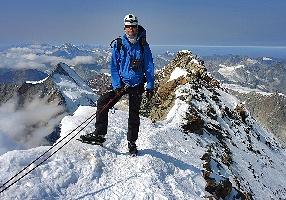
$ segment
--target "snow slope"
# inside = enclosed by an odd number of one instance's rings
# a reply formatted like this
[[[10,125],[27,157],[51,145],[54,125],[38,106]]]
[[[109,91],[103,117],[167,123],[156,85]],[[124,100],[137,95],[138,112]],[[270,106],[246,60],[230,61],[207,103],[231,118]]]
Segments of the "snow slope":
[[[140,151],[140,155],[135,158],[126,155],[127,147],[126,139],[127,125],[127,113],[123,111],[118,111],[110,117],[110,125],[108,137],[104,148],[101,147],[84,144],[74,140],[66,147],[18,183],[0,195],[1,199],[120,199],[201,199],[205,194],[204,188],[205,182],[201,175],[201,163],[200,156],[203,152],[203,148],[194,148],[189,141],[182,140],[183,136],[172,124],[166,126],[166,124],[152,124],[149,119],[142,118],[141,123],[141,130],[139,134],[138,144]],[[7,179],[45,151],[49,147],[38,147],[38,148],[22,151],[12,151],[5,154],[0,158],[0,164],[1,182]],[[94,107],[80,107],[73,116],[65,117],[62,122],[63,125],[62,132],[63,136],[80,122],[96,111]],[[86,132],[92,131],[93,125],[86,127]]]

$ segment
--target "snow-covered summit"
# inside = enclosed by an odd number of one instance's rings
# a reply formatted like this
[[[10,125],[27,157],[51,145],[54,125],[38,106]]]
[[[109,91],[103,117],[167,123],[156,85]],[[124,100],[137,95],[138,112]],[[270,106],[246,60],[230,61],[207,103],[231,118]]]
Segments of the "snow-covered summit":
[[[65,147],[27,176],[6,191],[0,194],[0,198],[7,199],[171,199],[204,199],[209,198],[220,199],[282,199],[286,196],[285,165],[286,153],[279,141],[271,134],[264,130],[235,97],[231,95],[214,79],[206,73],[203,63],[189,52],[180,52],[170,64],[160,71],[154,103],[150,111],[152,120],[141,116],[141,124],[137,144],[139,148],[139,157],[133,158],[126,155],[127,147],[126,135],[127,131],[128,112],[119,110],[110,115],[107,140],[103,147],[89,145],[73,140]],[[30,150],[8,152],[0,157],[0,182],[4,182],[50,147],[39,147]],[[61,122],[62,126],[61,133],[62,138],[86,119],[96,112],[96,108],[80,106],[73,115],[67,116]],[[184,69],[188,73],[169,81],[170,77],[177,67]],[[78,135],[92,132],[94,128],[94,120]],[[162,120],[154,123],[154,119]],[[68,137],[61,144],[67,141]]]

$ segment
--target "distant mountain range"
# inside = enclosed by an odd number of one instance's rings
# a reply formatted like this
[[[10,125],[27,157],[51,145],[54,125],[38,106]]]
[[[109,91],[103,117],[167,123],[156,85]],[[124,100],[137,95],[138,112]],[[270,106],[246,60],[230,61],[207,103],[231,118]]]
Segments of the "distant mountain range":
[[[0,52],[0,83],[12,83],[21,84],[27,81],[37,81],[43,79],[43,77],[53,72],[55,66],[60,62],[70,65],[83,79],[88,80],[93,78],[93,75],[99,72],[109,72],[108,67],[110,60],[111,53],[109,49],[99,48],[87,46],[76,46],[68,43],[60,46],[54,46],[45,44],[39,45],[29,45],[18,47],[9,48]]]
[[[51,74],[59,62],[67,63],[83,80],[87,84],[91,87],[96,94],[100,94],[110,88],[109,64],[111,57],[111,49],[109,48],[86,46],[77,46],[67,43],[60,46],[54,46],[46,44],[38,45],[28,45],[6,49],[0,52],[1,63],[0,64],[0,81],[1,97],[0,102],[4,102],[12,96],[11,91],[15,91],[27,81],[39,81]],[[233,90],[236,95],[244,101],[246,101],[248,107],[253,113],[264,125],[275,133],[277,133],[285,128],[275,128],[279,125],[268,124],[269,120],[264,116],[270,116],[269,112],[276,110],[277,112],[274,117],[280,116],[279,121],[284,121],[281,113],[285,113],[285,107],[272,107],[276,105],[274,101],[277,98],[267,98],[267,102],[272,106],[269,111],[254,109],[260,104],[262,99],[259,95],[253,99],[257,92],[261,92],[274,93],[278,92],[286,94],[286,60],[269,57],[263,57],[253,58],[245,56],[227,55],[223,56],[219,55],[214,55],[198,58],[197,59],[203,62],[206,68],[211,75],[222,83],[226,84],[229,89]],[[161,69],[169,64],[176,55],[176,53],[167,51],[165,53],[153,55],[155,66],[157,70]],[[283,102],[282,95],[276,96]],[[244,91],[255,91],[250,94]],[[283,130],[282,135],[286,135]],[[239,86],[243,89],[238,90]],[[31,69],[27,68],[31,65]],[[269,103],[272,99],[273,103]]]
[[[111,58],[111,48],[95,47],[85,45],[81,46],[77,46],[67,43],[60,46],[54,46],[46,44],[38,45],[28,45],[10,48],[0,51],[0,83],[9,83],[20,84],[26,81],[37,81],[42,79],[52,72],[57,63],[62,62],[66,63],[69,65],[86,81],[92,80],[99,73],[110,73],[109,65]],[[169,52],[161,54],[153,55],[156,69],[160,69],[171,61],[174,57],[176,53]]]
[[[277,91],[286,94],[286,60],[266,57],[262,57],[254,58],[238,56],[231,55],[221,56],[216,55],[212,56],[202,57],[208,70],[214,77],[224,83],[228,83],[240,85],[246,87],[259,89],[266,92],[275,92]]]

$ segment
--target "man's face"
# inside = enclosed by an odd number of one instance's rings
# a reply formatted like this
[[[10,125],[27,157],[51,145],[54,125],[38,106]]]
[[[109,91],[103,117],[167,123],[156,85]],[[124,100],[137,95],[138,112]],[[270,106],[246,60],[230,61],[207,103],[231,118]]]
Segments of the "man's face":
[[[136,36],[137,32],[138,34],[138,29],[136,25],[125,25],[125,31],[126,35],[130,36],[133,37],[131,36]]]

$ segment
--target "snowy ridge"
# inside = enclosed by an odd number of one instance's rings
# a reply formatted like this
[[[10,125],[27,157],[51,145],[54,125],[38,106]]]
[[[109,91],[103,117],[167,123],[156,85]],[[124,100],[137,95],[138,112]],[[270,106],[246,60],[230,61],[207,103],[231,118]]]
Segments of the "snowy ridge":
[[[243,199],[247,198],[262,199],[280,198],[285,196],[286,190],[278,188],[285,188],[285,181],[275,177],[285,177],[286,172],[283,168],[284,164],[281,160],[285,160],[285,150],[280,143],[274,136],[263,129],[236,98],[225,91],[217,81],[205,73],[204,64],[200,60],[194,61],[197,58],[189,52],[180,52],[170,65],[165,67],[159,75],[161,80],[157,94],[160,100],[160,104],[153,110],[156,112],[164,111],[158,117],[164,115],[166,105],[174,105],[167,115],[167,119],[179,118],[178,122],[175,127],[182,127],[184,133],[191,137],[195,134],[201,135],[201,139],[197,140],[196,145],[207,148],[206,152],[202,155],[201,159],[205,161],[203,164],[203,176],[207,182],[205,189],[212,194],[215,198],[232,199]],[[172,82],[167,81],[178,66],[189,73],[184,77],[179,77]],[[181,108],[176,108],[179,101],[181,105],[188,105]],[[174,87],[175,89],[175,102],[172,96]],[[265,171],[270,174],[274,176],[267,176]],[[155,112],[154,119],[158,118]],[[245,164],[247,159],[248,165]],[[184,110],[182,114],[181,109]]]
[[[48,79],[48,75],[47,77],[41,80],[37,81],[26,81],[26,83],[31,84],[37,84],[42,83]]]
[[[73,141],[65,148],[13,187],[10,191],[0,195],[1,198],[8,199],[15,199],[19,198],[32,199],[51,199],[55,198],[64,199],[120,199],[118,198],[131,199],[151,198],[160,199],[201,199],[204,195],[204,181],[201,175],[199,154],[203,153],[203,149],[187,149],[189,142],[181,145],[179,141],[183,138],[179,131],[173,137],[173,127],[152,124],[150,120],[145,118],[141,118],[141,130],[139,134],[138,146],[140,147],[140,156],[132,158],[126,155],[126,145],[127,113],[122,111],[117,111],[110,119],[110,126],[107,140],[104,148],[81,143],[77,141]],[[1,181],[5,180],[12,175],[15,171],[19,170],[30,162],[37,155],[42,153],[49,147],[41,147],[25,151],[15,151],[9,152],[0,157],[0,172],[5,175],[1,177]],[[72,129],[81,121],[96,111],[96,109],[89,107],[80,107],[73,116],[68,116],[63,119],[62,136],[68,131]],[[93,128],[92,124],[86,128],[86,132],[90,132]],[[16,159],[13,165],[9,165],[10,161]],[[173,148],[180,144],[181,148]]]
[[[59,63],[56,69],[51,76],[51,78],[63,95],[69,111],[74,112],[77,108],[78,106],[83,105],[95,105],[98,97],[97,96],[92,90],[76,73],[76,72],[67,65],[63,63]]]

